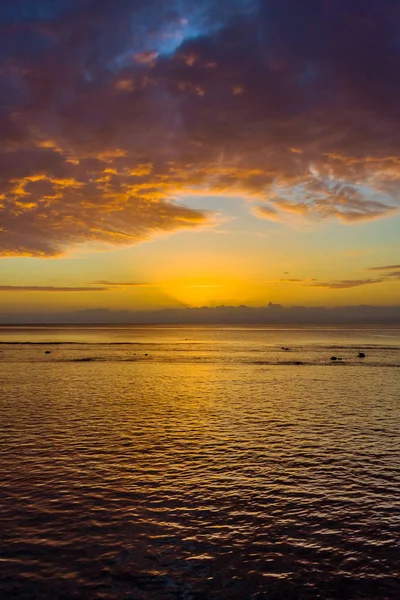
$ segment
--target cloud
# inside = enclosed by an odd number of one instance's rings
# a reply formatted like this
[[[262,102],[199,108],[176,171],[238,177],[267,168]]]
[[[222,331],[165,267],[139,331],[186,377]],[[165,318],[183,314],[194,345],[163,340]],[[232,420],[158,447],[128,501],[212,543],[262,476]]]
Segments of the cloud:
[[[279,280],[280,282],[295,283],[303,282],[304,280],[296,278],[284,278]]]
[[[48,286],[32,286],[28,285],[26,286],[4,285],[0,285],[0,292],[102,292],[110,290],[108,287],[92,287],[84,286],[80,287]]]
[[[102,280],[94,282],[94,284],[99,285],[103,285],[109,287],[152,287],[157,284],[142,283],[140,282],[114,282],[105,280]]]
[[[366,279],[364,280],[346,280],[327,282],[318,282],[310,284],[312,286],[310,287],[327,288],[335,290],[351,288],[374,284],[381,283],[385,281],[385,279]]]
[[[368,270],[373,271],[386,271],[394,269],[400,269],[400,265],[390,265],[388,266],[382,266],[369,268]]]
[[[101,280],[93,283],[97,285],[104,285],[110,288],[127,287],[152,287],[173,288],[177,287],[192,288],[214,288],[221,287],[222,284],[186,284],[154,283],[120,282],[116,282]]]
[[[308,284],[309,282],[313,282],[318,281],[314,278],[293,278],[285,277],[285,278],[266,280],[265,280],[261,283],[275,283],[304,284]]]
[[[276,222],[281,222],[282,218],[276,209],[270,206],[266,205],[254,205],[252,213],[261,218],[267,219]]]
[[[399,124],[400,86],[397,75],[400,63],[400,48],[397,37],[400,15],[397,4],[391,0],[364,0],[361,9],[345,0],[333,2],[285,0],[208,0],[201,2],[118,0],[107,2],[64,0],[29,2],[25,0],[0,9],[0,90],[3,100],[0,121],[0,255],[55,256],[80,243],[119,245],[134,244],[161,233],[209,226],[214,217],[201,208],[201,193],[242,195],[254,202],[253,212],[261,218],[284,222],[291,219],[336,220],[348,225],[398,214],[400,206],[400,128]],[[199,206],[193,210],[179,204],[179,197],[190,192],[198,194]]]
[[[384,277],[377,279],[342,280],[338,280],[321,282],[312,277],[304,278],[288,278],[288,277],[279,279],[265,280],[264,283],[284,283],[310,287],[325,288],[335,290],[345,289],[386,282],[391,281],[390,277],[396,278],[400,279],[400,270],[399,272],[387,273]]]
[[[277,304],[270,303],[267,307],[254,308],[245,306],[236,307],[228,306],[193,308],[181,308],[150,311],[118,311],[107,309],[90,309],[78,311],[58,313],[6,314],[0,314],[0,323],[31,323],[106,324],[118,323],[123,324],[143,323],[168,324],[251,324],[258,325],[265,324],[284,325],[313,324],[340,324],[344,325],[369,324],[389,325],[400,323],[400,315],[399,306],[348,306],[328,308],[321,306],[300,306],[288,307]]]

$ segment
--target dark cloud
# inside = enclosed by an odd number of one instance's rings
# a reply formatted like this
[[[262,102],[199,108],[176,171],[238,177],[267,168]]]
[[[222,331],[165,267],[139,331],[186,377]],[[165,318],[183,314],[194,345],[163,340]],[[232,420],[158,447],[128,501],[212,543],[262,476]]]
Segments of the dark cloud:
[[[304,280],[296,278],[285,278],[278,280],[281,282],[296,283],[303,282]]]
[[[266,282],[291,283],[295,283],[304,284],[310,282],[316,281],[316,279],[314,278],[305,278],[307,279],[301,278],[291,278],[285,277],[285,278],[270,280],[266,280]]]
[[[351,2],[347,0],[225,0],[192,1],[142,0],[58,0],[54,2],[16,2],[0,8],[0,252],[4,255],[56,255],[79,243],[133,244],[157,233],[207,225],[213,217],[198,207],[198,211],[181,206],[178,199],[186,191],[241,194],[254,199],[254,214],[277,222],[295,218],[335,219],[348,224],[394,215],[400,209],[400,42],[400,4],[394,0]]]
[[[326,307],[304,306],[286,307],[279,304],[270,303],[267,307],[254,308],[245,306],[237,307],[225,306],[213,307],[165,309],[161,310],[140,312],[130,311],[118,311],[107,309],[91,309],[79,311],[58,313],[36,313],[20,315],[16,314],[0,314],[0,323],[39,323],[92,324],[110,324],[114,323],[127,324],[147,324],[151,323],[158,324],[250,324],[297,325],[302,324],[333,325],[364,324],[391,325],[400,323],[400,306],[348,306],[328,308]]]
[[[334,289],[334,290],[351,288],[374,284],[381,283],[385,281],[385,279],[366,279],[362,280],[346,280],[327,282],[318,282],[310,284],[313,287],[325,288]]]
[[[97,285],[104,285],[110,287],[151,287],[155,284],[142,283],[138,282],[116,282],[106,281],[100,280],[102,281],[93,282]]]

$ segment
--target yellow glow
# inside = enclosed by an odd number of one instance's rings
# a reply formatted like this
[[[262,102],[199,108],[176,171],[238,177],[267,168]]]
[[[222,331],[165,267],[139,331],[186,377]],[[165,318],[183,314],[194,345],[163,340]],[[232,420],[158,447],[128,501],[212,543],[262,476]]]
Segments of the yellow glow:
[[[188,306],[198,307],[201,306],[218,304],[223,299],[229,296],[229,286],[222,284],[181,284],[179,285],[168,285],[161,288],[164,291],[171,297]]]

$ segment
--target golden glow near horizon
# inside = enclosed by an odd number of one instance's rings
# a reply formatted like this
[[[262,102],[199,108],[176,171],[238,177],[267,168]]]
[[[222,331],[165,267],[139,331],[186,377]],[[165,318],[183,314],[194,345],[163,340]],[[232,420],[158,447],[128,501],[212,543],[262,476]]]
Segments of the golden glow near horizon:
[[[258,222],[249,217],[247,227],[254,227],[253,233],[237,235],[237,220],[220,225],[220,229],[193,234],[187,233],[156,239],[145,244],[110,252],[89,252],[51,259],[3,259],[3,281],[8,282],[0,288],[0,313],[46,312],[51,313],[97,309],[133,311],[174,308],[231,305],[265,306],[270,302],[287,306],[300,305],[308,306],[393,305],[399,302],[399,280],[395,266],[390,264],[395,242],[383,244],[377,251],[371,252],[368,239],[370,225],[366,226],[359,239],[357,252],[345,248],[353,239],[351,229],[346,229],[342,235],[342,247],[336,245],[338,226],[325,227],[323,231],[312,234],[320,237],[319,244],[320,250],[317,254],[307,232],[293,230],[283,235],[281,226],[271,227],[268,235],[263,235]]]

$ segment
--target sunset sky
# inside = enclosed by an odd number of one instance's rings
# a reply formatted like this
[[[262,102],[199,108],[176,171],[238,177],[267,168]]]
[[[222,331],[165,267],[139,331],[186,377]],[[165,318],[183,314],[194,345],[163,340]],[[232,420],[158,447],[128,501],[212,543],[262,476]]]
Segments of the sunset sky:
[[[400,1],[391,0],[25,0],[0,3],[0,315],[69,312],[96,309],[119,311],[226,305],[266,306],[270,303],[307,306],[400,305]]]

